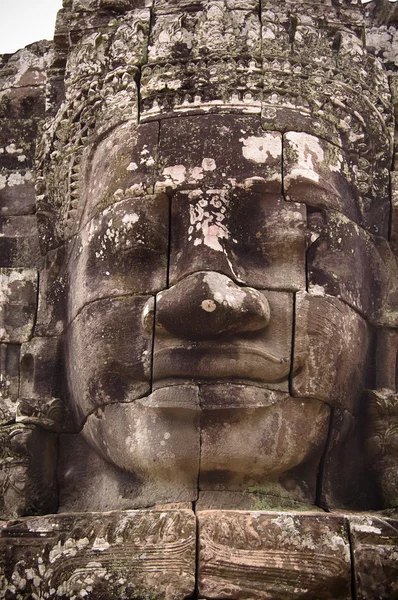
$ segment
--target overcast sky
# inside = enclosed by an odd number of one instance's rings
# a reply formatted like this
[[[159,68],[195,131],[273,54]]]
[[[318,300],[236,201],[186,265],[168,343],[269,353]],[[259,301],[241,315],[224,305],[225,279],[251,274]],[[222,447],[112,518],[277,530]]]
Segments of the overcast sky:
[[[29,44],[42,39],[53,39],[53,34],[56,14],[62,5],[62,0],[0,0],[0,53],[12,53],[21,48]],[[370,0],[362,0],[366,2]]]
[[[12,53],[21,48],[29,44],[42,39],[53,40],[56,13],[62,6],[62,0],[0,0],[0,53]]]

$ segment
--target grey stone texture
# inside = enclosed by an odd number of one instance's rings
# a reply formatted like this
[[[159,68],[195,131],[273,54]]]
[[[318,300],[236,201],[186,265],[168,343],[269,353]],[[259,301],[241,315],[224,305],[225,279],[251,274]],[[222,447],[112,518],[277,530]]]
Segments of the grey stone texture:
[[[176,600],[197,597],[204,599],[398,599],[396,584],[398,481],[397,361],[398,351],[398,163],[397,142],[398,92],[396,7],[387,1],[331,0],[63,0],[52,43],[40,42],[0,59],[0,517],[0,596],[10,600],[57,598]]]

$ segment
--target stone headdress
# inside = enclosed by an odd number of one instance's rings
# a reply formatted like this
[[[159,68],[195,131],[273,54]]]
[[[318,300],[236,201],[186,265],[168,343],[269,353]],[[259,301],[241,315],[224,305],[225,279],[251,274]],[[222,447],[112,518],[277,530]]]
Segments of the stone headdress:
[[[45,249],[56,247],[77,231],[83,205],[80,190],[82,181],[81,162],[83,154],[103,133],[122,121],[129,120],[138,123],[177,115],[216,112],[258,113],[266,130],[298,130],[321,137],[345,150],[351,163],[364,212],[374,212],[388,188],[388,173],[392,156],[393,118],[390,91],[386,72],[377,58],[366,50],[365,25],[374,32],[375,9],[366,8],[357,0],[307,0],[303,1],[255,0],[104,0],[65,0],[57,19],[54,62],[50,70],[47,97],[47,119],[38,152],[39,174],[37,188],[38,215]]]

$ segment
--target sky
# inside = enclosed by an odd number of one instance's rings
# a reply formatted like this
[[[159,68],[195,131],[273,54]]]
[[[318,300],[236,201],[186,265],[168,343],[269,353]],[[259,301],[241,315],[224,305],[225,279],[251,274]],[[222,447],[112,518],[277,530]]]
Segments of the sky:
[[[5,53],[12,53],[21,48],[29,44],[42,39],[52,40],[53,36],[56,14],[62,5],[62,0],[0,0],[0,54]],[[367,2],[370,0],[361,0]]]
[[[0,54],[7,53],[12,53],[21,48],[29,44],[42,39],[53,40],[53,35],[55,23],[56,13],[62,6],[62,0],[0,0]]]

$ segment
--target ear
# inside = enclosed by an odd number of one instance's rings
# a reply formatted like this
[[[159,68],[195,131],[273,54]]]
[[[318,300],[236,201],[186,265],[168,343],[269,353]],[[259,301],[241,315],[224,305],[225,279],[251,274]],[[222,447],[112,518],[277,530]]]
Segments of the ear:
[[[73,423],[71,415],[67,409],[66,396],[66,387],[63,356],[63,336],[56,337],[35,337],[29,342],[23,344],[21,350],[21,369],[20,374],[21,378],[19,399],[17,404],[16,421],[36,425],[55,432],[75,432],[76,428]]]

